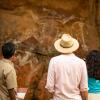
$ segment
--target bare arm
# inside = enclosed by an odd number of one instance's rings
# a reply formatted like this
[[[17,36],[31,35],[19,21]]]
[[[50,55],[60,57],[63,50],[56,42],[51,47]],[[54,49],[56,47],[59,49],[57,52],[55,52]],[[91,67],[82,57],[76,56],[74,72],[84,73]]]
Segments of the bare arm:
[[[47,97],[46,96],[46,100],[52,100],[53,96],[54,93],[50,93],[47,89],[45,89]]]
[[[11,89],[8,90],[10,98],[12,99],[10,100],[16,100],[16,94],[14,89],[15,88]]]
[[[88,100],[88,91],[81,91],[81,94],[82,100]]]

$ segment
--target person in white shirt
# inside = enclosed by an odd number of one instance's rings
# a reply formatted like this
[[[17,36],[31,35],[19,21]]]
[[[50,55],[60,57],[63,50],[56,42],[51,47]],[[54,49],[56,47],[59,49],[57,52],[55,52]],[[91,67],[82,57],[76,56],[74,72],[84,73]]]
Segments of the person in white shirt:
[[[55,57],[51,58],[49,65],[47,79],[46,85],[45,87],[53,96],[52,100],[88,100],[88,85],[87,72],[86,65],[85,61],[76,56],[73,52],[77,50],[79,48],[79,44],[78,41],[68,34],[63,34],[61,38],[55,41],[54,46],[57,51],[61,53],[62,54]]]

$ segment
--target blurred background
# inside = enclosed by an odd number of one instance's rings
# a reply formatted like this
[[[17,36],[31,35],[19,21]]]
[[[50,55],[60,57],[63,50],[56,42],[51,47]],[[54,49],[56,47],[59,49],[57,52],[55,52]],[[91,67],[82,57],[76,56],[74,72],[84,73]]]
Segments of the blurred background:
[[[18,87],[21,88],[28,88],[28,90],[25,97],[25,100],[47,100],[48,97],[49,99],[49,95],[46,91],[44,87],[45,87],[46,78],[48,67],[48,63],[51,57],[52,57],[59,54],[58,53],[54,48],[53,44],[56,39],[60,37],[63,33],[67,33],[70,34],[78,40],[80,44],[80,47],[77,52],[75,52],[79,57],[84,58],[87,53],[91,50],[96,49],[100,50],[100,0],[48,0],[0,0],[0,50],[2,45],[2,44],[6,42],[11,41],[15,43],[17,48],[16,53],[17,60],[15,63],[15,68],[17,73]]]

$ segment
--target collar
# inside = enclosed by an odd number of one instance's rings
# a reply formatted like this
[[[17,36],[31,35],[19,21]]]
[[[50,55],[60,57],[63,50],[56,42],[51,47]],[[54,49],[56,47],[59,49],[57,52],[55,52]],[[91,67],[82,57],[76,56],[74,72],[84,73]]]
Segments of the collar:
[[[3,58],[2,61],[6,62],[7,63],[13,64],[13,62],[11,60]]]
[[[67,54],[62,54],[60,55],[69,56],[75,56],[75,54],[73,53],[69,53]]]

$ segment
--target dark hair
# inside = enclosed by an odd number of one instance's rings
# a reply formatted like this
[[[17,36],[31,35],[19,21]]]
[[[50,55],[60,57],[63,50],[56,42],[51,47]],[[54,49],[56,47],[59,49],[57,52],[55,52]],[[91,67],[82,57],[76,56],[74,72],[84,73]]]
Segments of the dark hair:
[[[100,80],[100,51],[95,50],[91,50],[93,51],[90,51],[88,55],[86,57],[86,61],[88,73],[88,76],[96,79]]]
[[[9,42],[7,43],[5,43],[2,47],[2,53],[4,58],[8,59],[12,57],[14,55],[15,51],[15,45],[13,43]]]

